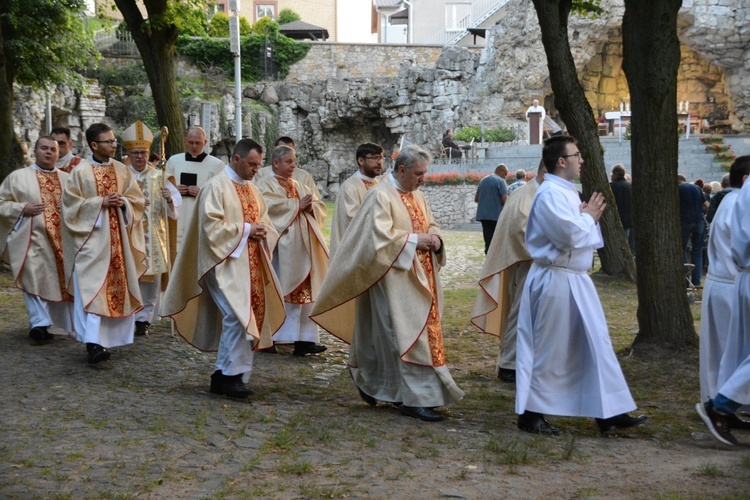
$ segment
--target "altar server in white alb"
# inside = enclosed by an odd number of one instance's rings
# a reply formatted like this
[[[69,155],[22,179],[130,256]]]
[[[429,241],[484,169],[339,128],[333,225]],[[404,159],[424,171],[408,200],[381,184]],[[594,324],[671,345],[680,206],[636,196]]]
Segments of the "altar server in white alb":
[[[57,327],[56,333],[71,333],[73,329],[73,297],[67,290],[65,280],[60,222],[60,205],[63,187],[69,175],[55,167],[58,156],[58,145],[51,136],[38,138],[34,149],[35,162],[32,166],[12,171],[0,186],[0,253],[3,261],[10,264],[16,286],[22,290],[31,328],[28,336],[34,341],[40,343],[54,339],[49,327]]]
[[[547,435],[558,435],[560,431],[546,422],[544,414],[595,418],[601,433],[608,434],[639,425],[646,421],[646,416],[632,417],[626,413],[636,408],[611,344],[603,311],[595,288],[587,273],[591,265],[593,250],[602,246],[603,242],[598,221],[606,206],[602,194],[594,193],[588,203],[581,203],[573,181],[579,177],[583,161],[575,140],[568,136],[557,136],[546,141],[541,156],[548,171],[535,196],[527,224],[526,245],[534,261],[526,279],[521,300],[517,331],[516,402],[519,430]]]
[[[158,305],[161,293],[166,287],[167,278],[176,253],[176,229],[182,198],[174,183],[175,179],[171,175],[167,178],[164,171],[147,164],[154,135],[142,121],[137,121],[122,133],[123,144],[131,161],[130,168],[144,196],[146,203],[142,218],[148,269],[139,279],[139,286],[142,298],[143,308],[135,314],[135,335],[140,336],[148,334],[150,324],[158,318]]]
[[[709,401],[696,404],[696,410],[713,435],[720,441],[729,445],[737,445],[739,441],[731,434],[731,429],[743,427],[744,422],[735,415],[742,405],[750,405],[750,217],[750,182],[746,173],[742,178],[743,184],[732,209],[731,222],[731,257],[737,269],[737,273],[732,294],[732,312],[726,337],[726,344],[721,360],[716,381],[717,392],[713,393]],[[750,156],[744,156],[736,159],[733,165],[750,163]],[[720,205],[719,210],[723,210],[728,194]]]

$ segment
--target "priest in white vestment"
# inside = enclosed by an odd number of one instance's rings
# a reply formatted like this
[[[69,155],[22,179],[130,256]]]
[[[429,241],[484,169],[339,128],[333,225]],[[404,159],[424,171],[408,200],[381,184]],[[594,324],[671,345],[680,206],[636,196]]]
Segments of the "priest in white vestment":
[[[516,380],[516,345],[518,314],[523,287],[532,262],[525,243],[526,226],[533,199],[546,171],[544,166],[540,165],[536,179],[526,183],[509,196],[498,219],[479,280],[480,288],[472,315],[471,322],[484,333],[495,335],[501,338],[501,347],[495,367],[495,372],[501,381],[514,384]]]
[[[174,177],[167,177],[164,171],[152,167],[148,162],[153,134],[147,126],[139,120],[122,132],[123,144],[131,161],[130,168],[147,202],[142,217],[142,221],[147,259],[147,270],[139,280],[139,288],[141,293],[143,308],[135,314],[135,336],[148,335],[150,324],[158,318],[158,305],[161,293],[166,287],[168,275],[176,252],[176,227],[182,198],[175,185]]]
[[[543,133],[544,121],[546,117],[546,112],[545,107],[541,106],[538,99],[534,99],[532,105],[527,110],[525,114],[527,120],[528,134],[529,139],[531,139],[532,135],[530,116],[528,116],[532,113],[540,113],[540,116],[538,126],[538,136],[541,141],[544,137]]]
[[[211,376],[210,392],[235,398],[247,398],[254,392],[247,386],[253,363],[254,351],[272,346],[272,336],[283,324],[285,317],[283,298],[270,261],[278,236],[268,216],[267,207],[260,193],[250,181],[262,163],[263,147],[251,139],[243,139],[235,146],[229,165],[207,182],[198,195],[195,215],[185,233],[185,245],[177,257],[171,278],[163,299],[161,314],[172,318],[179,334],[199,350],[218,351],[215,373]]]
[[[350,372],[363,400],[374,406],[379,401],[399,404],[403,415],[427,421],[439,421],[445,417],[434,409],[461,400],[464,393],[455,383],[447,367],[441,326],[442,294],[439,271],[446,258],[439,228],[419,188],[431,160],[430,154],[413,144],[403,148],[396,159],[396,167],[382,182],[370,189],[340,243],[313,311],[313,319],[329,332],[351,345],[349,357]]]
[[[257,185],[268,206],[269,216],[280,236],[273,254],[273,264],[282,286],[287,317],[285,322],[274,338],[275,344],[294,344],[293,355],[302,356],[324,352],[327,348],[319,343],[319,329],[309,316],[328,268],[328,251],[322,231],[326,213],[325,204],[305,186],[298,183],[291,176],[297,168],[295,150],[287,146],[277,146],[272,153],[273,175],[260,180]]]
[[[0,186],[0,255],[3,261],[11,265],[15,284],[23,293],[24,300],[29,316],[30,329],[29,336],[33,341],[40,343],[52,340],[53,333],[73,333],[73,296],[68,292],[65,279],[60,221],[60,207],[63,187],[69,175],[56,168],[58,145],[52,137],[44,136],[37,139],[34,150],[35,162],[32,166],[12,171]]]
[[[295,181],[304,186],[318,199],[321,199],[320,193],[314,180],[311,174],[302,168],[298,167],[293,170],[292,177]],[[254,178],[253,181],[257,185],[260,180],[273,175],[273,167],[271,164],[260,169],[258,173]],[[275,147],[284,145],[296,150],[296,148],[293,138],[286,136],[280,136],[275,143]]]
[[[721,359],[716,381],[717,393],[712,394],[708,402],[696,404],[696,410],[713,435],[721,442],[731,445],[738,445],[737,439],[731,434],[731,428],[743,427],[745,422],[737,418],[735,414],[743,405],[750,405],[750,217],[750,183],[747,179],[750,168],[750,156],[742,156],[735,159],[731,168],[735,170],[735,176],[741,175],[743,184],[736,198],[731,217],[731,256],[737,270],[732,297],[732,312],[726,337],[726,345]],[[727,195],[719,207],[719,211],[723,208]],[[718,209],[714,222],[719,214]]]
[[[208,141],[205,132],[201,127],[193,126],[188,129],[185,140],[187,152],[173,155],[169,159],[166,166],[167,176],[175,178],[176,186],[182,198],[177,225],[177,250],[181,249],[184,232],[189,224],[196,202],[196,198],[200,190],[211,177],[221,172],[225,165],[220,159],[207,154],[204,149]]]
[[[536,193],[527,224],[526,243],[530,255],[534,261],[526,279],[521,300],[517,331],[516,402],[519,430],[555,436],[560,431],[547,423],[543,414],[570,416],[595,417],[602,433],[607,434],[639,425],[646,420],[646,416],[632,417],[626,413],[636,408],[611,344],[603,311],[595,288],[587,272],[591,265],[593,250],[602,246],[603,242],[598,221],[606,206],[602,194],[594,193],[588,203],[581,203],[573,181],[579,177],[583,160],[574,139],[567,136],[557,136],[546,141],[542,153],[542,159],[547,169],[543,183]]]
[[[379,145],[371,143],[365,143],[358,146],[355,156],[358,167],[356,172],[340,185],[336,198],[331,228],[330,255],[333,259],[334,252],[351,221],[357,212],[367,191],[378,183],[377,177],[381,175],[384,161],[383,148]]]
[[[138,280],[147,268],[141,217],[145,204],[145,200],[129,167],[112,159],[118,145],[111,128],[107,124],[95,123],[86,130],[86,139],[92,151],[92,158],[81,162],[71,173],[65,185],[62,198],[63,244],[66,282],[74,295],[74,324],[78,340],[86,344],[89,363],[93,364],[110,359],[109,348],[133,343],[135,315],[142,307]]]
[[[82,158],[74,155],[72,149],[73,145],[73,141],[71,137],[71,130],[67,127],[54,127],[50,133],[50,136],[58,143],[58,159],[56,162],[56,167],[63,172],[68,173],[81,162]]]

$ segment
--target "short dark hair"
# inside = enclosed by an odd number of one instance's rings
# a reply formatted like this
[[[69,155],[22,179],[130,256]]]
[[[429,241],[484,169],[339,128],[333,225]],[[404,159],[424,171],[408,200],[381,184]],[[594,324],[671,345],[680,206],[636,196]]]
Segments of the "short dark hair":
[[[236,144],[232,152],[232,159],[235,155],[239,155],[240,158],[245,158],[253,150],[257,152],[261,155],[263,154],[263,148],[261,144],[250,138],[245,138],[247,139],[242,139],[238,142]]]
[[[160,155],[154,152],[149,153],[149,157],[148,161],[151,162],[158,161],[161,159]]]
[[[621,164],[617,164],[612,167],[611,172],[612,174],[617,176],[617,178],[624,178],[626,173],[626,171],[623,165]]]
[[[87,145],[93,150],[92,146],[91,148],[92,143],[96,141],[102,133],[106,133],[114,130],[110,126],[104,123],[94,123],[86,130],[85,134]]]
[[[46,140],[54,142],[57,146],[57,143],[54,138],[50,136],[44,135],[46,136],[40,136],[36,141],[34,145],[34,152],[37,149],[41,140]]]
[[[383,154],[384,150],[380,145],[373,143],[364,143],[359,145],[356,151],[355,159],[364,158],[369,155]]]
[[[291,137],[287,136],[281,136],[275,141],[275,146],[285,145],[289,145],[291,144],[293,148],[295,144],[293,139]]]
[[[560,136],[555,136],[548,139],[544,142],[544,146],[542,150],[542,160],[549,174],[555,174],[557,167],[557,160],[562,157],[568,144],[577,144],[576,139],[570,136],[562,135]]]
[[[69,128],[67,127],[56,127],[51,130],[50,135],[54,135],[63,134],[69,139],[71,138],[71,132]]]
[[[742,188],[743,184],[743,177],[750,174],[750,155],[745,155],[736,158],[732,164],[729,171],[730,181],[730,186],[734,188]]]

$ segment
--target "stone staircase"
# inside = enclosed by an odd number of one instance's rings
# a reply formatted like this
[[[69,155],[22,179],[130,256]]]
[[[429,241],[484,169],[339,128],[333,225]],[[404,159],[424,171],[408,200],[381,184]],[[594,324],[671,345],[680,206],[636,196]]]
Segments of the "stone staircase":
[[[474,161],[467,161],[444,165],[435,164],[430,167],[430,173],[457,172],[464,173],[472,172],[489,173],[500,163],[506,164],[511,172],[520,169],[535,171],[541,158],[541,146],[518,144],[509,146],[489,146],[486,151],[486,158]],[[721,179],[725,172],[718,163],[714,163],[712,155],[706,152],[699,135],[694,135],[688,139],[679,139],[678,172],[684,174],[689,181],[701,177],[708,182]],[[600,139],[605,151],[604,158],[607,169],[618,162],[624,164],[628,172],[632,172],[632,164],[630,142],[623,139],[621,143],[616,137],[602,137]],[[725,136],[725,143],[730,145],[737,156],[750,154],[750,136]]]

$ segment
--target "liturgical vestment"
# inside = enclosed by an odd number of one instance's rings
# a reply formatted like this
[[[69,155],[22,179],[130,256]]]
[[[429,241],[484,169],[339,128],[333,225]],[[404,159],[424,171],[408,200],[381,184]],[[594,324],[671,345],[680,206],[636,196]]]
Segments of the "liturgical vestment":
[[[358,170],[341,185],[337,195],[331,227],[330,254],[332,259],[336,249],[352,220],[360,208],[363,199],[368,190],[378,184],[378,180],[369,178]]]
[[[266,205],[258,190],[250,182],[232,181],[230,168],[226,166],[223,172],[211,178],[201,190],[196,200],[196,212],[186,231],[183,248],[178,254],[170,281],[163,298],[161,316],[171,316],[179,333],[189,343],[200,350],[213,351],[219,349],[222,335],[222,315],[206,284],[207,279],[215,280],[220,297],[243,327],[246,338],[250,340],[255,350],[273,346],[272,337],[285,320],[284,306],[279,284],[270,262],[270,254],[275,246],[278,236],[268,217]],[[250,232],[246,225],[259,222],[266,224],[267,238],[262,242],[247,238]],[[251,366],[241,368],[216,367],[226,375],[247,374]]]
[[[370,190],[344,236],[331,263],[329,273],[313,310],[312,319],[332,334],[350,344],[349,366],[356,385],[365,393],[381,401],[400,402],[407,406],[424,407],[442,406],[461,399],[463,393],[454,382],[446,365],[440,321],[442,306],[442,289],[439,277],[439,267],[445,263],[445,249],[438,253],[416,250],[417,233],[441,234],[421,191],[405,192],[395,189],[396,181],[390,176]]]
[[[529,411],[553,415],[607,418],[634,410],[635,405],[611,344],[603,311],[595,288],[587,272],[591,265],[593,250],[603,245],[600,227],[590,215],[581,213],[579,196],[574,184],[554,175],[547,173],[535,196],[527,224],[526,239],[527,248],[534,261],[526,279],[521,300],[518,324],[516,379],[516,412],[520,414]]]
[[[135,313],[142,308],[138,280],[147,268],[141,217],[146,202],[128,166],[113,160],[106,164],[83,160],[71,173],[63,192],[63,243],[66,282],[75,292],[75,327],[80,342],[99,344],[106,348],[133,343]],[[102,207],[103,197],[112,192],[118,192],[124,199],[123,207]]]
[[[63,258],[60,205],[62,189],[69,175],[56,168],[46,170],[35,165],[10,172],[0,187],[0,255],[5,262],[10,264],[16,286],[23,291],[30,318],[31,328],[54,326],[67,333],[73,332],[73,296],[68,293],[65,278]],[[45,203],[44,213],[31,217],[23,215],[23,210],[28,203]]]

